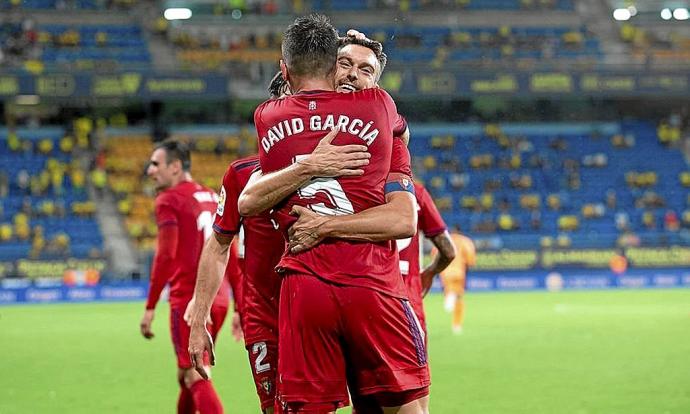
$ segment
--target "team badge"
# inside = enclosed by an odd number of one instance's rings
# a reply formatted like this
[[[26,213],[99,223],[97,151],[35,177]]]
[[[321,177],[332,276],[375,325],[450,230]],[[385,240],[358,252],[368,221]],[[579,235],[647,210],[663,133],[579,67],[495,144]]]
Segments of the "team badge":
[[[309,101],[308,108],[308,110],[313,111],[315,111],[317,108],[316,101]]]
[[[270,394],[272,389],[272,383],[269,378],[265,378],[261,380],[261,385],[264,390],[267,394]]]
[[[223,185],[221,187],[220,195],[218,199],[218,204],[216,214],[219,216],[223,216],[224,212],[224,206],[226,198],[226,192]]]

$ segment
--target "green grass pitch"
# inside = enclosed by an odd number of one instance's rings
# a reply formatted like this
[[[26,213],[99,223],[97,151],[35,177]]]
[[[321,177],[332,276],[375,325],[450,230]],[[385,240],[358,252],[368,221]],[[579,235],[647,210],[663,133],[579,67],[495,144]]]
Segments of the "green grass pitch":
[[[433,384],[431,402],[432,413],[506,413],[641,414],[690,413],[690,290],[650,290],[543,293],[480,293],[468,295],[465,332],[457,337],[450,332],[450,315],[443,313],[441,295],[432,295],[427,302]],[[138,334],[138,324],[143,308],[143,303],[73,304],[0,307],[0,359],[3,371],[0,381],[0,413],[174,413],[177,393],[173,355],[167,327],[167,304],[160,304],[154,324],[155,339],[147,342]],[[221,334],[214,380],[228,413],[258,413],[258,409],[244,349],[226,331]]]

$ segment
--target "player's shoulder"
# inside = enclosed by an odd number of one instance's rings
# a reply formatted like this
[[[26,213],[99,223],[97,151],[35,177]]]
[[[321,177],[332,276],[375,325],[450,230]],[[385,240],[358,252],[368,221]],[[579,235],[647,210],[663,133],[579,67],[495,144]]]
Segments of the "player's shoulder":
[[[363,98],[374,99],[379,99],[389,101],[393,101],[392,97],[388,93],[388,92],[381,88],[377,87],[372,87],[374,88],[365,89],[355,92],[356,96],[359,96]]]
[[[254,170],[259,164],[259,158],[257,154],[253,156],[247,157],[233,161],[228,168],[228,172],[232,170],[234,172],[239,172],[248,169]]]
[[[177,192],[175,187],[170,187],[172,188],[167,188],[159,192],[156,196],[155,200],[156,204],[163,204],[169,202],[173,200],[177,197],[178,192]]]

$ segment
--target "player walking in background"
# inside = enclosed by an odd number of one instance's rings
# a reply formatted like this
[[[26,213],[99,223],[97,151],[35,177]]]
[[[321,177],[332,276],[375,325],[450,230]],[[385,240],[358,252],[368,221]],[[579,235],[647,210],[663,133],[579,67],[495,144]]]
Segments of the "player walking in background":
[[[223,412],[222,405],[210,380],[201,376],[194,370],[187,350],[190,329],[183,319],[183,314],[193,294],[199,260],[204,242],[212,233],[213,217],[218,198],[213,191],[194,182],[189,171],[191,162],[189,149],[186,144],[175,141],[167,141],[158,145],[152,153],[146,173],[155,181],[158,192],[156,199],[155,214],[158,227],[158,242],[152,268],[149,293],[144,314],[140,324],[141,334],[148,339],[153,338],[152,325],[155,307],[165,285],[169,284],[170,318],[170,328],[173,345],[177,357],[178,373],[177,378],[180,388],[177,409],[178,414],[215,414]],[[224,321],[228,308],[229,290],[227,283],[218,293],[211,308],[209,329],[212,336],[216,336]],[[208,371],[207,355],[204,369]]]
[[[299,254],[285,253],[279,266],[286,272],[281,289],[279,324],[279,346],[280,398],[287,410],[294,412],[333,411],[346,402],[346,370],[354,373],[352,386],[362,394],[375,395],[381,406],[400,412],[420,412],[418,399],[428,394],[429,378],[422,335],[406,297],[405,288],[399,273],[396,250],[391,241],[373,243],[370,224],[366,219],[348,220],[348,215],[384,204],[386,198],[399,207],[395,220],[401,228],[400,237],[413,236],[416,226],[409,167],[391,170],[392,134],[397,114],[394,103],[381,89],[369,89],[356,94],[333,94],[333,76],[338,44],[337,32],[323,16],[298,18],[285,32],[281,67],[294,95],[279,101],[268,101],[256,109],[255,118],[259,138],[261,170],[266,174],[284,168],[312,151],[323,131],[334,127],[341,131],[339,143],[367,145],[372,163],[363,167],[364,175],[337,179],[326,178],[313,180],[280,205],[275,217],[284,232],[295,220],[293,206],[306,206],[324,215],[338,215],[338,221],[361,227],[359,243],[328,239],[315,248]],[[291,132],[279,131],[288,123]],[[382,337],[387,345],[383,350],[380,345]]]
[[[454,333],[458,334],[462,333],[465,311],[464,295],[466,286],[466,278],[468,269],[476,264],[476,252],[474,244],[471,239],[463,235],[458,230],[450,235],[457,249],[457,255],[450,265],[442,272],[442,278],[446,300],[445,305],[447,311],[452,311],[452,329]]]

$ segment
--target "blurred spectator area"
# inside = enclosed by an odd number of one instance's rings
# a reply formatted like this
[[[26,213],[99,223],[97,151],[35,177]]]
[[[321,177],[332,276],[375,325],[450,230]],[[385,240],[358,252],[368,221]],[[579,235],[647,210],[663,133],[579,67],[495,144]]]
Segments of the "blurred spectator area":
[[[368,36],[383,43],[391,65],[407,65],[414,64],[441,68],[448,64],[474,62],[485,65],[496,64],[505,64],[507,60],[513,62],[518,60],[578,62],[595,63],[601,55],[598,39],[584,27],[511,27],[506,25],[493,27],[468,27],[386,26],[358,27]],[[168,30],[168,37],[177,49],[177,58],[184,68],[197,70],[202,69],[210,70],[227,68],[227,63],[239,66],[248,62],[263,62],[274,65],[280,57],[281,32],[274,27],[235,27],[231,26],[184,24]],[[340,32],[345,32],[348,27],[342,27]]]
[[[366,0],[311,0],[310,4],[313,10],[320,11],[350,11],[382,8],[397,9],[403,12],[410,11],[440,9],[444,10],[453,9],[482,10],[509,10],[513,11],[522,10],[574,10],[574,0],[399,0],[378,0],[374,1]]]
[[[60,128],[42,128],[31,130],[0,130],[0,260],[14,260],[18,258],[47,259],[101,257],[103,241],[99,228],[94,218],[95,203],[90,200],[87,186],[91,166],[88,158],[76,154],[86,154],[89,142],[76,138],[76,134],[69,134]]]
[[[32,73],[40,73],[47,69],[77,69],[96,70],[145,68],[149,67],[151,60],[147,43],[139,26],[130,23],[122,24],[87,24],[78,19],[73,23],[66,24],[38,23],[29,15],[0,22],[0,66],[15,68],[22,68]],[[44,15],[40,20],[46,22]]]
[[[660,20],[657,24],[624,23],[619,26],[620,39],[625,43],[630,46],[633,58],[642,63],[664,67],[680,64],[686,66],[690,61],[690,26],[685,22],[667,22]]]
[[[119,9],[126,10],[137,4],[139,0],[0,0],[0,10],[10,10],[14,9],[21,10],[41,10],[45,9],[52,10],[94,10]]]
[[[628,122],[620,124],[594,125],[579,124],[551,126],[545,125],[516,125],[503,127],[496,125],[436,128],[412,126],[410,149],[417,178],[426,184],[450,226],[456,225],[478,239],[490,242],[483,247],[506,248],[568,247],[597,248],[635,245],[662,246],[678,243],[690,244],[690,170],[680,150],[658,136],[656,125],[640,122]]]
[[[155,246],[155,239],[157,232],[154,210],[155,189],[152,181],[145,176],[147,164],[154,147],[149,134],[111,135],[105,142],[105,163],[108,175],[108,186],[116,196],[118,210],[123,216],[127,232],[139,249],[152,250]],[[171,138],[189,142],[192,149],[192,163],[191,172],[194,179],[215,191],[219,191],[222,178],[230,162],[236,159],[256,152],[256,138],[248,128],[239,129],[235,128],[229,131],[206,130],[202,127],[195,127],[188,131],[173,132]]]
[[[128,68],[138,65],[145,65],[151,62],[147,44],[142,35],[141,29],[135,25],[81,25],[77,26],[59,25],[43,25],[39,27],[38,41],[43,50],[41,58],[47,64],[75,64],[79,67],[98,69],[94,66],[108,63],[113,66],[124,65]]]

